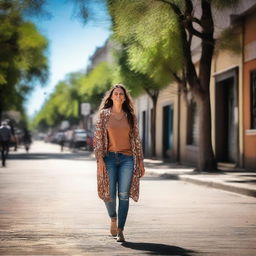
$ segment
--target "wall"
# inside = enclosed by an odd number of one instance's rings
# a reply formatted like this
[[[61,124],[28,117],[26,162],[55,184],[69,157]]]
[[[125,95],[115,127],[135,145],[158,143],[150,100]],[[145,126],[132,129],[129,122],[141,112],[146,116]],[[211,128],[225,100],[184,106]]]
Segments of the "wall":
[[[256,70],[256,35],[255,31],[256,25],[256,13],[255,11],[249,15],[245,18],[244,29],[244,63],[243,78],[244,110],[244,127],[243,125],[244,131],[244,168],[256,170],[256,129],[252,130],[250,126],[250,121],[251,123],[250,117],[251,113],[250,108],[251,101],[250,82],[250,74],[251,70]]]
[[[177,154],[177,148],[178,138],[177,134],[178,130],[178,94],[177,85],[174,83],[166,87],[160,91],[157,105],[156,122],[157,123],[156,130],[156,153],[157,157],[162,158],[163,156],[163,147],[162,143],[163,133],[163,107],[167,105],[173,105],[173,149],[171,153],[170,160],[174,162],[175,160],[176,162]]]
[[[212,111],[212,136],[213,150],[215,151],[216,147],[215,143],[216,139],[216,132],[215,128],[216,120],[216,115],[219,114],[215,112],[216,107],[216,103],[218,103],[218,98],[217,100],[215,95],[216,89],[216,82],[215,78],[235,68],[239,69],[238,70],[238,86],[237,91],[238,99],[238,109],[233,111],[236,111],[236,113],[238,124],[238,165],[243,167],[243,150],[244,152],[243,145],[243,107],[242,109],[243,101],[242,93],[243,89],[243,69],[242,48],[240,53],[235,53],[231,51],[227,50],[221,50],[215,53],[212,63],[212,74],[210,84],[211,107]],[[242,26],[237,26],[233,29],[239,34],[239,38],[242,47]]]

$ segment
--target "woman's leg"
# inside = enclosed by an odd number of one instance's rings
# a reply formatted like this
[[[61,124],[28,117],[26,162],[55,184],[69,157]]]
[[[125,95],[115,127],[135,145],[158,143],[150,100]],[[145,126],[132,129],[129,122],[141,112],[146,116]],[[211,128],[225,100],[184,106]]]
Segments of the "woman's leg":
[[[128,212],[129,206],[129,193],[133,174],[134,164],[133,157],[131,156],[120,154],[121,155],[120,159],[120,163],[118,171],[118,196],[119,200],[118,213],[118,228],[119,230],[123,230],[124,228]]]
[[[111,201],[109,202],[105,202],[105,203],[109,216],[113,219],[117,217],[116,208],[116,195],[117,177],[117,171],[118,171],[116,162],[115,157],[111,154],[113,153],[108,153],[107,156],[105,156],[104,160],[108,174],[109,178],[110,186],[110,191]]]

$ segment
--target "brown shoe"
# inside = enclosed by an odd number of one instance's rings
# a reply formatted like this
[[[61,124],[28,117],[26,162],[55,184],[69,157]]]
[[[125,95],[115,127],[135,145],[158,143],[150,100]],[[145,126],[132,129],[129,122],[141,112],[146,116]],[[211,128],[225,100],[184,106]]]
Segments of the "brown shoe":
[[[112,236],[117,236],[117,219],[115,218],[111,218],[111,223],[110,232]]]
[[[124,239],[123,231],[122,230],[118,230],[117,235],[117,240],[115,241],[120,242],[125,242],[125,237]]]

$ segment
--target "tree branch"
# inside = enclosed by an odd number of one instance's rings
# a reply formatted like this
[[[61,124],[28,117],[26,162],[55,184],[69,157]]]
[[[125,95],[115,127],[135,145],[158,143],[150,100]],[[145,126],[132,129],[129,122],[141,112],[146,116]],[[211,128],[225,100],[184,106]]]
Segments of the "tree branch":
[[[185,0],[186,4],[185,14],[186,18],[189,22],[194,22],[201,26],[202,26],[202,25],[201,21],[197,18],[193,16],[193,12],[192,14],[194,7],[193,9],[193,4],[191,0]]]
[[[193,17],[193,12],[192,14],[194,7],[193,9],[193,4],[191,0],[185,0],[185,5],[184,22],[185,28],[191,33],[196,36],[200,38],[205,38],[206,35],[201,32],[197,30],[193,27],[193,22],[197,22],[200,26],[201,25],[201,21],[195,17]]]
[[[175,79],[177,83],[182,83],[182,79],[178,76],[176,72],[174,72],[170,67],[170,71],[172,75]]]
[[[189,33],[189,37],[188,42],[190,48],[191,48],[191,44],[193,35],[192,33]]]
[[[183,67],[181,76],[182,77],[178,76],[178,74],[171,69],[170,70],[170,71],[172,75],[176,81],[178,85],[179,94],[180,92],[185,93],[187,93],[188,89],[187,87],[187,83],[185,77],[185,71]]]
[[[150,90],[151,89],[149,89],[145,87],[144,88],[144,89],[151,98],[153,98],[153,96]]]
[[[196,89],[194,90],[200,91],[200,82],[196,72],[195,67],[192,60],[192,56],[190,47],[191,45],[191,34],[199,36],[200,38],[205,37],[200,32],[194,29],[192,25],[192,21],[190,19],[190,22],[186,22],[186,16],[182,13],[180,9],[176,4],[172,3],[167,0],[156,0],[170,5],[170,6],[177,16],[181,34],[181,38],[183,53],[185,57],[185,61],[186,77],[191,88],[192,89]],[[190,0],[185,0],[186,2],[186,7],[187,13],[191,12],[192,13],[193,8],[192,1]],[[186,30],[190,33],[189,38],[187,38]],[[191,23],[190,30],[189,27],[189,23]]]
[[[190,0],[185,0],[185,16],[192,16],[193,6],[192,1]]]
[[[157,89],[153,90],[153,94],[149,88],[143,87],[143,88],[149,96],[151,98],[152,102],[156,102],[159,94],[160,89]]]
[[[204,33],[200,32],[193,27],[192,22],[188,22],[190,23],[185,24],[186,29],[192,34],[202,39],[207,39],[207,35]]]
[[[201,21],[197,18],[195,17],[191,17],[192,22],[194,22],[201,26],[202,26],[202,25]]]

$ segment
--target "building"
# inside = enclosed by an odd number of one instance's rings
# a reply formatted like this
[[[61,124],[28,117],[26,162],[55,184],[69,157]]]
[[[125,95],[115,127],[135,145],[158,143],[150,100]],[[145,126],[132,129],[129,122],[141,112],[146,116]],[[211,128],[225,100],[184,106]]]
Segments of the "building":
[[[235,39],[242,50],[235,52],[217,47],[212,62],[212,72],[210,86],[212,129],[212,144],[217,161],[221,164],[225,163],[231,166],[238,166],[256,170],[256,56],[256,35],[255,30],[256,24],[255,1],[241,1],[240,5],[235,9],[231,9],[220,12],[214,12],[216,25],[215,36],[218,38],[222,31],[228,28],[235,33]],[[197,163],[198,141],[199,132],[198,127],[198,122],[197,107],[193,99],[192,95],[188,93],[185,97],[179,94],[177,84],[172,84],[161,90],[157,105],[156,150],[157,157],[171,161],[194,165]],[[135,102],[139,118],[140,130],[144,147],[144,152],[147,157],[150,157],[151,138],[150,137],[150,122],[152,105],[149,97],[145,94],[137,98]],[[193,60],[196,66],[200,57],[200,52],[199,41],[193,40]]]
[[[87,73],[88,73],[92,70],[98,65],[103,62],[106,62],[110,64],[110,65],[114,63],[114,60],[113,49],[117,49],[118,47],[114,42],[109,39],[108,39],[102,47],[98,47],[90,58],[90,63],[87,69]],[[90,131],[91,129],[92,131],[95,126],[97,119],[97,113],[92,113],[87,117],[86,118],[86,122],[90,124],[89,127]]]
[[[255,33],[256,25],[256,5],[240,15],[239,20],[243,27],[243,92],[243,138],[244,144],[243,143],[244,152],[243,150],[244,167],[248,169],[256,169],[256,31]]]

